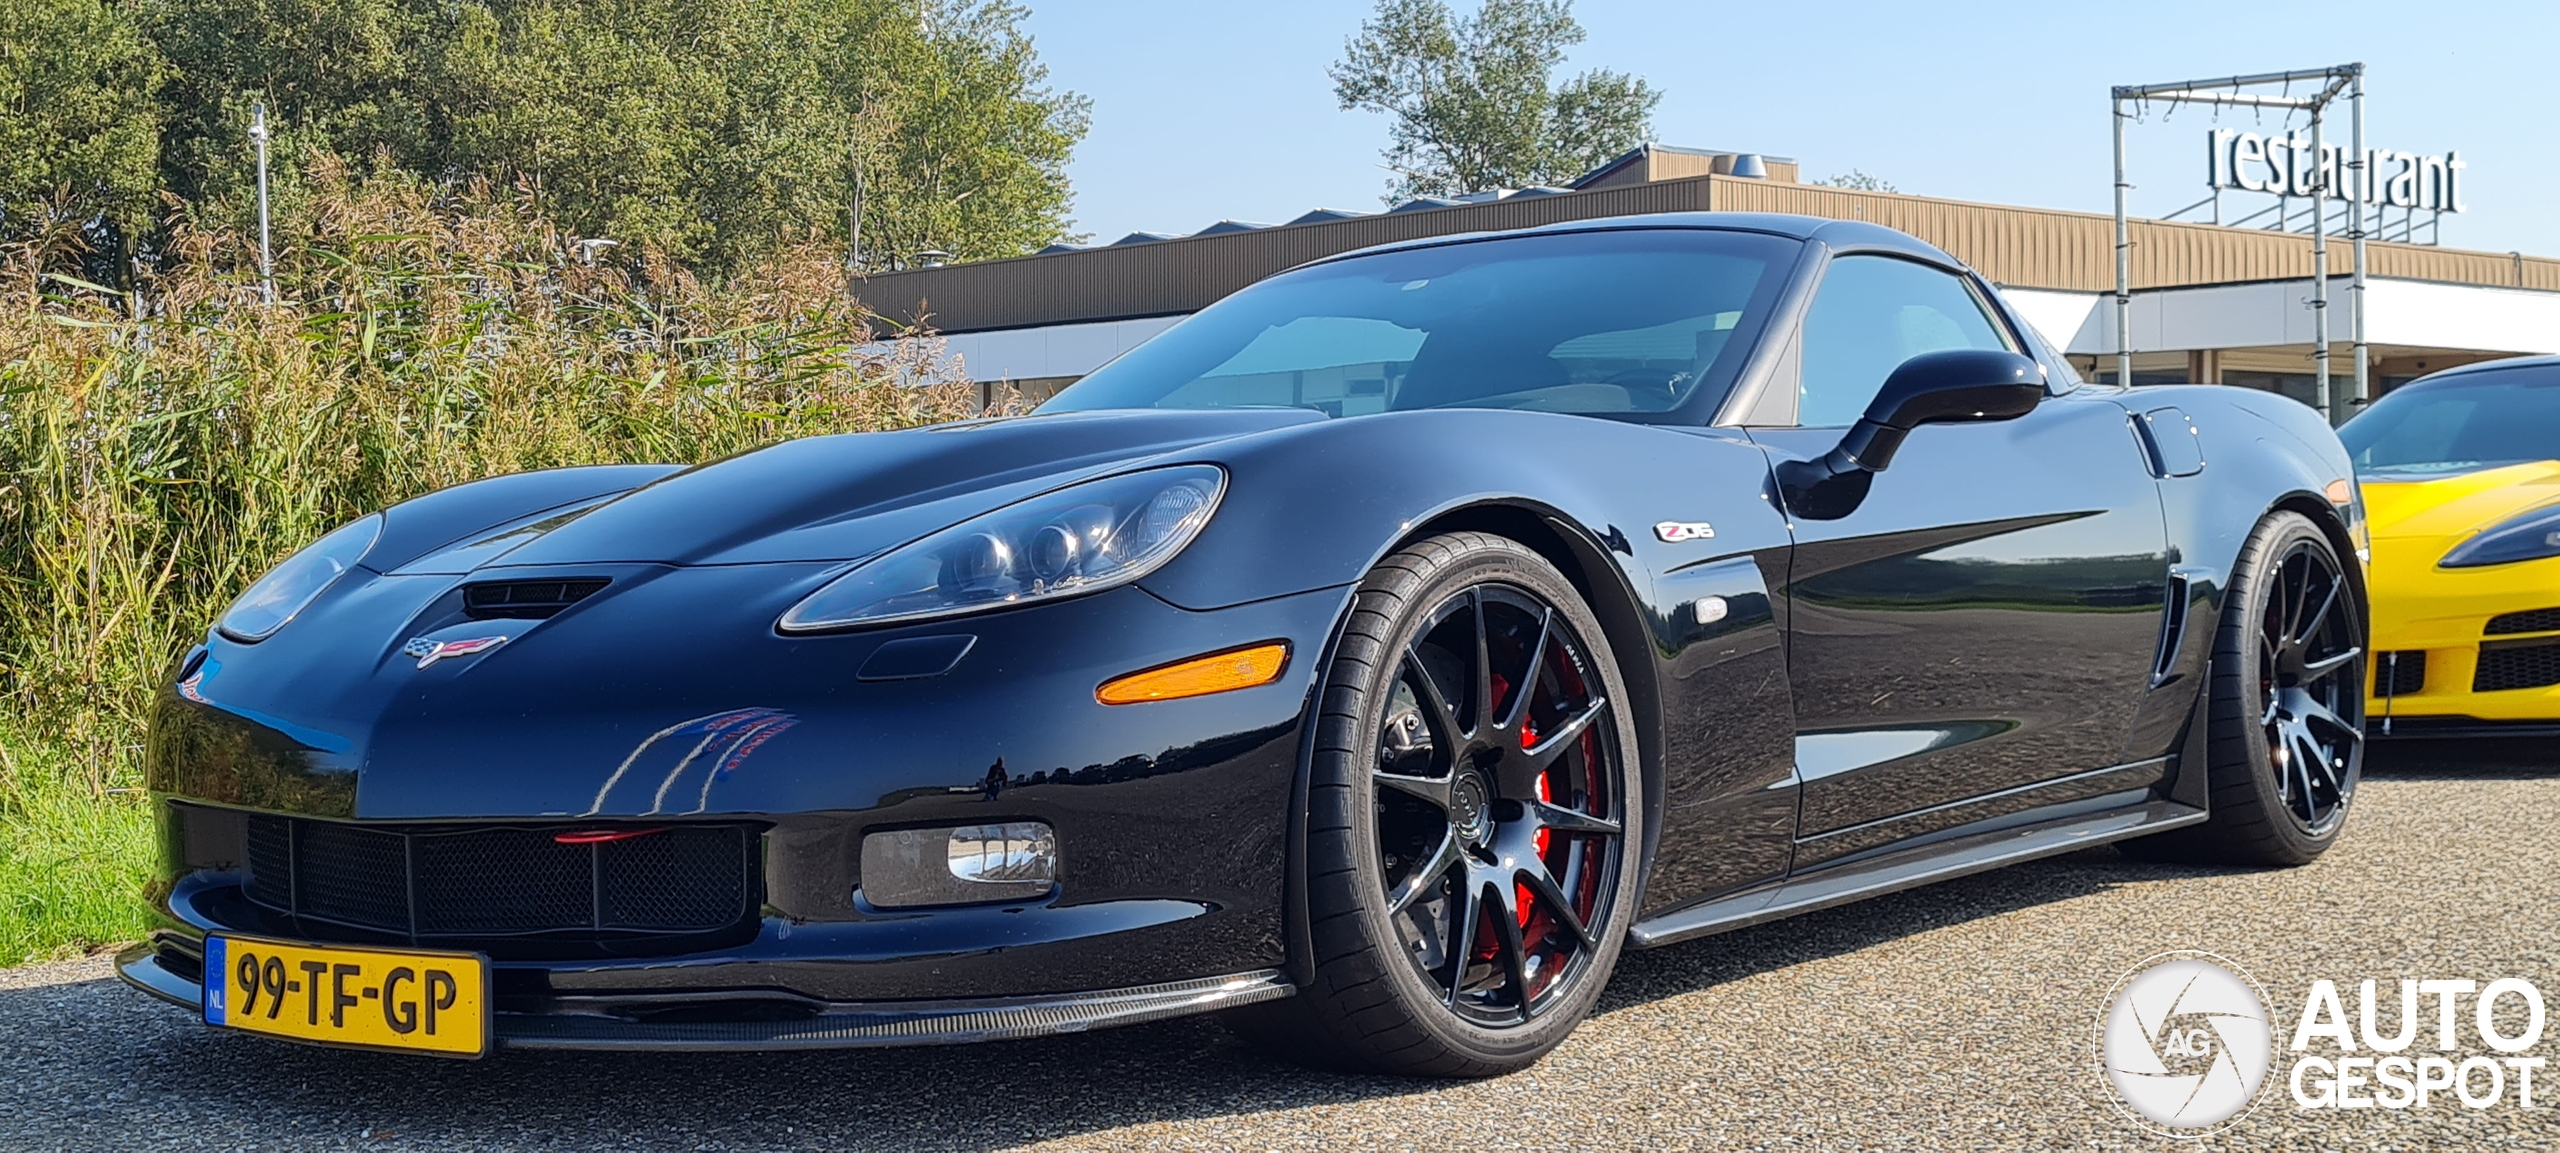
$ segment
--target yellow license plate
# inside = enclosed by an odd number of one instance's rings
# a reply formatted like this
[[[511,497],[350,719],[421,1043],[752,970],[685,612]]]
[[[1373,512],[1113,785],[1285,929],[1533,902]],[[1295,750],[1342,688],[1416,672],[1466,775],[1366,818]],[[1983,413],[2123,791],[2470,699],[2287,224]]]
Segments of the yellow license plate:
[[[207,1024],[315,1043],[475,1057],[487,1051],[490,1020],[486,959],[473,954],[320,946],[216,935],[206,939],[203,1016]]]

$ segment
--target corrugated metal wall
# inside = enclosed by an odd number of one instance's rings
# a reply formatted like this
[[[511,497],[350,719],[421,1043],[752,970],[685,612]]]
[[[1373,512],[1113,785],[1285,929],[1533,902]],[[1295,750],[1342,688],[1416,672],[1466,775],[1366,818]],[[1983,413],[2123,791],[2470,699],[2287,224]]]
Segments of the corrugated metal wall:
[[[1904,230],[1949,251],[2003,285],[2073,291],[2110,291],[2114,285],[2111,216],[1994,205],[1712,175],[1480,204],[875,275],[858,290],[862,301],[889,320],[961,332],[1187,313],[1277,271],[1340,252],[1408,239],[1654,212],[1717,210],[1776,212],[1869,221]],[[2193,224],[2134,221],[2133,279],[2136,289],[2308,277],[2312,269],[2308,236]],[[2560,260],[2369,242],[2370,272],[2375,276],[2560,291]],[[2347,242],[2332,238],[2332,272],[2345,276],[2351,264]]]
[[[2110,216],[1714,177],[1712,201],[1718,210],[1777,212],[1871,221],[1907,231],[1967,261],[1991,279],[2003,285],[2073,291],[2113,291],[2113,222]],[[2310,277],[2313,243],[2307,235],[2137,219],[2130,223],[2133,286],[2138,289]],[[2374,276],[2560,291],[2560,260],[2368,241],[2369,273]],[[2333,275],[2346,275],[2351,268],[2351,249],[2345,238],[2332,236],[2330,258]]]

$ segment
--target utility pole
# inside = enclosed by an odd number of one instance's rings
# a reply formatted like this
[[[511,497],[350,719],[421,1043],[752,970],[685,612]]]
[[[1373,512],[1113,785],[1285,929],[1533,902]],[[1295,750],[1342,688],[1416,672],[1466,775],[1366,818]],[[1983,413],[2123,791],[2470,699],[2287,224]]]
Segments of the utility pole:
[[[2117,363],[2116,384],[2120,387],[2132,386],[2132,356],[2130,336],[2130,245],[2126,203],[2128,189],[2125,128],[2127,117],[2124,90],[2118,89],[2113,111],[2114,196],[2115,296]]]
[[[270,135],[266,120],[265,104],[261,101],[253,104],[253,117],[249,135],[255,147],[257,174],[259,233],[259,265],[261,277],[262,302],[271,306],[275,301],[275,289],[272,266],[268,150]]]
[[[2316,390],[2320,410],[2333,426],[2343,421],[2342,408],[2332,390],[2330,332],[2328,308],[2328,265],[2326,209],[2328,201],[2328,186],[2334,166],[2324,164],[2323,121],[2320,108],[2315,106],[2310,119],[2313,217],[2313,279],[2311,305],[2314,316],[2314,353]]]
[[[2350,87],[2351,139],[2356,175],[2350,233],[2353,252],[2353,275],[2350,300],[2350,322],[2353,356],[2355,399],[2368,403],[2375,399],[2371,386],[2370,351],[2366,333],[2367,206],[2377,201],[2372,184],[2373,170],[2366,150],[2363,75],[2360,67],[2356,70]]]

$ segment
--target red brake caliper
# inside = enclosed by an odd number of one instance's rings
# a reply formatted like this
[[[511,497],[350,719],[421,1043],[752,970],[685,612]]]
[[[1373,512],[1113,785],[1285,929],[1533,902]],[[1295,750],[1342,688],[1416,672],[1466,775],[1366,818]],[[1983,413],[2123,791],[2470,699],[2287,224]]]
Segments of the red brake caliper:
[[[1516,885],[1519,908],[1519,922],[1524,930],[1528,928],[1532,918],[1533,896],[1525,885]],[[1551,841],[1551,831],[1542,827],[1535,835],[1534,841],[1536,853],[1543,862]],[[1524,750],[1533,747],[1537,739],[1533,724],[1524,717],[1521,728],[1521,743]],[[1542,773],[1536,782],[1536,797],[1541,802],[1552,802],[1552,789],[1546,776]]]

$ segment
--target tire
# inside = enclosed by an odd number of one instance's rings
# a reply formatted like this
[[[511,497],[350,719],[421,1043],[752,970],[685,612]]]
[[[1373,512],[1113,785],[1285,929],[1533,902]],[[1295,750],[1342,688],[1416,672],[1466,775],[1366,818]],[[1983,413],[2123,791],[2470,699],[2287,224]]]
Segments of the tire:
[[[1428,538],[1385,559],[1362,582],[1321,688],[1311,755],[1306,864],[1314,979],[1294,997],[1245,1009],[1231,1021],[1242,1033],[1289,1059],[1325,1067],[1412,1076],[1485,1077],[1525,1068],[1560,1043],[1592,1009],[1615,964],[1633,911],[1645,813],[1623,681],[1598,622],[1571,584],[1539,554],[1507,538],[1469,531]]]
[[[2200,825],[2123,843],[2127,853],[2147,859],[2227,864],[2285,866],[2308,864],[2335,842],[2345,823],[2363,764],[2365,610],[2332,542],[2309,520],[2298,513],[2279,511],[2262,520],[2243,547],[2218,627],[2209,686],[2207,753],[2210,818]]]

